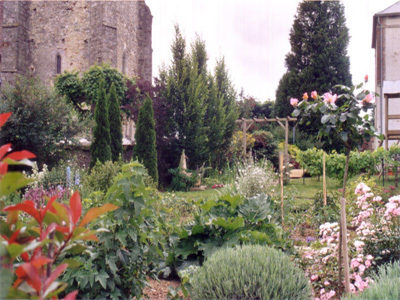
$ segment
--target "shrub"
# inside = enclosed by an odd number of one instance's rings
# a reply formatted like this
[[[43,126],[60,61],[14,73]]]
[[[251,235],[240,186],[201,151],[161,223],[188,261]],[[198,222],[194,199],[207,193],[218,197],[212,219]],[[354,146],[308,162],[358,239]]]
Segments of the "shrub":
[[[399,262],[397,261],[379,267],[378,273],[372,276],[374,281],[369,288],[364,290],[363,292],[356,295],[352,294],[346,296],[341,298],[343,300],[362,300],[360,299],[371,300],[380,299],[395,300],[400,299],[400,269]]]
[[[114,179],[121,170],[122,168],[122,161],[112,162],[113,161],[108,161],[102,164],[98,161],[92,169],[90,173],[83,177],[83,186],[87,189],[89,193],[91,192],[100,191],[105,194],[110,187],[113,183]]]
[[[243,163],[242,165],[238,167],[237,174],[235,181],[235,185],[239,193],[247,197],[251,197],[262,193],[266,194],[270,194],[274,192],[274,188],[277,184],[276,183],[277,177],[274,172],[271,163],[266,160],[262,160],[258,162],[251,161]]]
[[[122,166],[122,171],[115,179],[113,184],[108,190],[105,198],[107,202],[116,204],[121,207],[109,216],[103,219],[102,223],[108,230],[99,236],[100,243],[86,256],[80,256],[76,258],[84,264],[81,268],[67,271],[63,279],[69,283],[72,287],[79,288],[78,299],[131,299],[135,297],[140,300],[143,295],[143,290],[146,285],[146,275],[154,276],[159,266],[159,261],[164,258],[162,250],[164,246],[164,230],[167,226],[163,220],[163,214],[154,208],[158,199],[155,195],[154,190],[146,186],[148,175],[145,168],[136,161]]]
[[[289,257],[282,252],[268,247],[256,245],[248,245],[246,246],[227,249],[222,249],[213,254],[193,275],[191,282],[192,291],[191,296],[192,299],[311,299],[311,288],[303,272],[292,263]]]
[[[198,176],[199,175],[195,172],[190,170],[184,170],[187,171],[185,175],[182,171],[183,170],[181,168],[177,168],[173,169],[168,169],[169,173],[173,175],[170,187],[173,191],[187,191],[190,189],[189,188],[193,187],[197,180]],[[186,174],[192,174],[190,176],[187,175]]]
[[[13,149],[18,150],[26,149],[36,153],[39,167],[44,163],[51,165],[57,161],[63,153],[63,145],[83,129],[83,125],[73,107],[67,103],[65,99],[55,93],[35,78],[20,77],[16,83],[15,87],[7,86],[2,87],[2,92],[0,96],[0,112],[10,111],[12,115],[0,132],[0,140],[13,144]]]

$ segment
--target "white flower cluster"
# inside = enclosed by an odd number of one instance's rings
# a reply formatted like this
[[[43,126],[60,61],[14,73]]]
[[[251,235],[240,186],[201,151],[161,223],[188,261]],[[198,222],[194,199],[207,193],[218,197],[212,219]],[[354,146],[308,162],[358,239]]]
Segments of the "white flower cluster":
[[[252,161],[245,163],[239,167],[235,181],[235,185],[239,193],[247,197],[255,196],[262,193],[267,194],[273,193],[274,186],[277,184],[277,177],[270,162],[263,160],[259,162]]]

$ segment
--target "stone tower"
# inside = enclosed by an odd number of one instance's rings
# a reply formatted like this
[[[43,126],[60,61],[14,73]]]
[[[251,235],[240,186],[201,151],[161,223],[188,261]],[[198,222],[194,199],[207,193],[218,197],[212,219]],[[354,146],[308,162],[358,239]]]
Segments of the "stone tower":
[[[56,75],[66,70],[76,70],[84,73],[92,64],[106,62],[128,76],[137,76],[147,81],[152,81],[152,48],[151,43],[152,15],[144,0],[118,1],[0,1],[0,72],[0,78],[5,82],[13,83],[17,74],[36,75],[45,83],[51,84]]]

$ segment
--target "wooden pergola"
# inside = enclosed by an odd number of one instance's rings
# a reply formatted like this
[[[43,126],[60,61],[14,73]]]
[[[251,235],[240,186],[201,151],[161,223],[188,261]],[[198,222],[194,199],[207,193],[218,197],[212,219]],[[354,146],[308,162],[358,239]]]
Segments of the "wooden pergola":
[[[285,156],[285,163],[287,162],[288,152],[288,148],[289,122],[296,122],[297,118],[286,117],[286,118],[270,118],[257,119],[259,118],[247,119],[243,118],[235,121],[237,124],[241,123],[241,127],[243,131],[243,157],[247,156],[246,155],[246,146],[247,142],[246,137],[247,130],[255,123],[263,123],[278,122],[278,123],[285,131],[285,148],[284,152]]]

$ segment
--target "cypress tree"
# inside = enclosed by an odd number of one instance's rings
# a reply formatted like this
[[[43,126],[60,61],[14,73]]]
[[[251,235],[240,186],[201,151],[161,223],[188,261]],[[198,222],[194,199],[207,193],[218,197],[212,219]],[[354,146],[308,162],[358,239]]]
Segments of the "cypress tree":
[[[93,133],[93,139],[90,150],[91,154],[91,160],[90,169],[94,166],[98,159],[102,164],[106,161],[111,160],[110,135],[110,128],[108,114],[108,109],[106,93],[104,80],[101,80],[98,91],[97,101],[95,109],[95,120],[96,124]]]
[[[121,115],[119,101],[116,92],[116,88],[114,84],[112,84],[110,89],[109,98],[108,96],[109,112],[110,135],[111,141],[110,145],[111,149],[111,155],[112,161],[118,161],[123,152],[123,148],[122,141],[123,137],[122,134]]]
[[[158,171],[157,160],[156,141],[156,137],[154,115],[152,104],[152,101],[149,96],[145,100],[142,107],[140,108],[139,113],[135,136],[136,145],[135,145],[133,153],[133,157],[138,159],[147,169],[149,174],[153,179],[156,184],[158,184]]]

